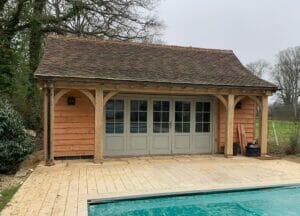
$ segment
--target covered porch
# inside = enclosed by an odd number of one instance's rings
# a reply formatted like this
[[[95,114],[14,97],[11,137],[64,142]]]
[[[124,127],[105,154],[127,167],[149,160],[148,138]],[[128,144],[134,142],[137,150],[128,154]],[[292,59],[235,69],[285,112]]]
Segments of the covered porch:
[[[92,83],[78,82],[68,82],[57,80],[43,82],[44,92],[44,134],[45,154],[46,164],[50,165],[53,164],[55,153],[55,148],[61,148],[68,152],[72,147],[68,147],[66,143],[65,138],[70,130],[74,133],[81,133],[83,125],[88,123],[78,123],[78,130],[73,129],[77,122],[70,120],[71,128],[67,130],[64,126],[58,125],[64,121],[65,116],[59,113],[63,107],[58,105],[59,101],[63,101],[64,105],[68,103],[69,98],[74,98],[76,101],[76,97],[68,97],[78,93],[81,95],[79,101],[76,105],[84,108],[78,116],[72,119],[80,118],[80,114],[83,118],[89,118],[90,123],[88,133],[81,139],[89,138],[89,142],[83,147],[76,147],[80,153],[81,148],[85,148],[85,152],[81,156],[89,155],[93,157],[96,163],[103,162],[103,157],[108,156],[105,152],[105,145],[107,134],[105,111],[105,107],[108,101],[119,96],[126,95],[130,98],[141,98],[145,100],[146,96],[150,94],[154,98],[166,98],[169,102],[171,97],[175,100],[187,100],[193,98],[191,105],[196,107],[196,102],[203,101],[203,98],[208,98],[211,105],[210,133],[209,132],[211,146],[210,151],[202,153],[224,153],[224,157],[232,157],[233,153],[233,144],[236,139],[236,126],[239,122],[243,121],[253,126],[250,132],[252,135],[248,137],[248,141],[252,141],[256,136],[261,149],[261,156],[266,156],[267,150],[268,96],[272,95],[272,91],[265,89],[258,89],[242,87],[204,87],[192,85],[184,85],[144,83],[120,82],[108,82],[102,83],[96,82]],[[170,151],[166,153],[163,151],[151,151],[151,143],[147,143],[149,150],[149,154],[155,155],[174,154],[201,154],[201,151],[185,151],[181,152],[172,147],[177,138],[170,136]],[[252,110],[249,114],[242,111],[236,110],[236,105],[241,101],[247,101],[246,110]],[[255,134],[255,129],[256,107],[260,110],[259,133],[257,137]],[[170,129],[175,126],[173,115],[175,110],[170,115],[168,121]],[[148,130],[153,131],[151,113],[148,117]],[[191,124],[191,130],[195,130],[196,122],[192,120]],[[69,142],[73,142],[85,143],[82,141],[78,141],[79,137],[74,140]],[[191,113],[192,119],[197,117],[191,111]],[[148,155],[148,153],[141,152],[140,155]],[[247,115],[246,119],[241,119],[243,115]],[[69,156],[67,153],[61,156]],[[147,133],[146,138],[151,136]],[[153,105],[149,103],[149,108]],[[74,136],[74,134],[69,134],[69,136]]]

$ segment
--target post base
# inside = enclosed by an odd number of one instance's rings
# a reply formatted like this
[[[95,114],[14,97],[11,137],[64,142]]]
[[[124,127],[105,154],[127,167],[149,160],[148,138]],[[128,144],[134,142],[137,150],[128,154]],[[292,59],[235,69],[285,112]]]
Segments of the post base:
[[[94,163],[97,164],[102,164],[103,163],[103,159],[94,159]]]
[[[231,154],[224,154],[224,157],[227,158],[233,158],[233,155]]]
[[[51,166],[55,165],[54,160],[53,159],[49,159],[45,161],[45,165],[47,166]]]

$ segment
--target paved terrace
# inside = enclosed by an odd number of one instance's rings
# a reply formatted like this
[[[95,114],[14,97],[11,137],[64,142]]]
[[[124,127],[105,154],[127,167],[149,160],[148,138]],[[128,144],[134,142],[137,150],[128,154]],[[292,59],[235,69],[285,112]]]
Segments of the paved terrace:
[[[56,161],[56,165],[52,167],[47,167],[43,165],[39,165],[18,191],[9,205],[2,213],[2,215],[26,215],[30,216],[41,215],[65,215],[69,216],[74,215],[87,215],[87,199],[94,198],[121,196],[127,195],[148,194],[167,192],[231,188],[263,186],[281,184],[300,183],[300,164],[295,163],[284,160],[261,160],[243,157],[235,157],[231,159],[226,159],[220,156],[172,156],[158,157],[143,157],[116,159],[111,159],[106,161],[102,164],[94,164],[89,161]]]

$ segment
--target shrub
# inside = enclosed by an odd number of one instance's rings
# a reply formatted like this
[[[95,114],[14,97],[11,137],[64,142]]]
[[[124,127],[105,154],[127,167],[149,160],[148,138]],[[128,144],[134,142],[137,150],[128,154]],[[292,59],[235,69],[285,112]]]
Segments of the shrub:
[[[24,125],[20,116],[12,107],[6,100],[0,100],[0,173],[6,173],[11,174],[16,172],[18,168],[20,163],[24,160],[26,156],[33,151],[35,144],[34,140],[25,133],[24,129]]]
[[[291,135],[289,144],[287,150],[286,149],[286,154],[295,154],[300,152],[300,134],[299,132],[295,132],[295,133]]]

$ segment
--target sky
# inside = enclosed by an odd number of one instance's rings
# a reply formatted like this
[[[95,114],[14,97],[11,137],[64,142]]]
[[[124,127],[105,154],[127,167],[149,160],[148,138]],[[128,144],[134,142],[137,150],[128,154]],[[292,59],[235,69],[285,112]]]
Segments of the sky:
[[[209,48],[228,49],[233,50],[244,65],[262,58],[274,64],[276,54],[281,50],[294,46],[300,46],[300,0],[161,0],[157,13],[160,19],[163,20],[166,27],[163,32],[162,40],[167,44]]]

